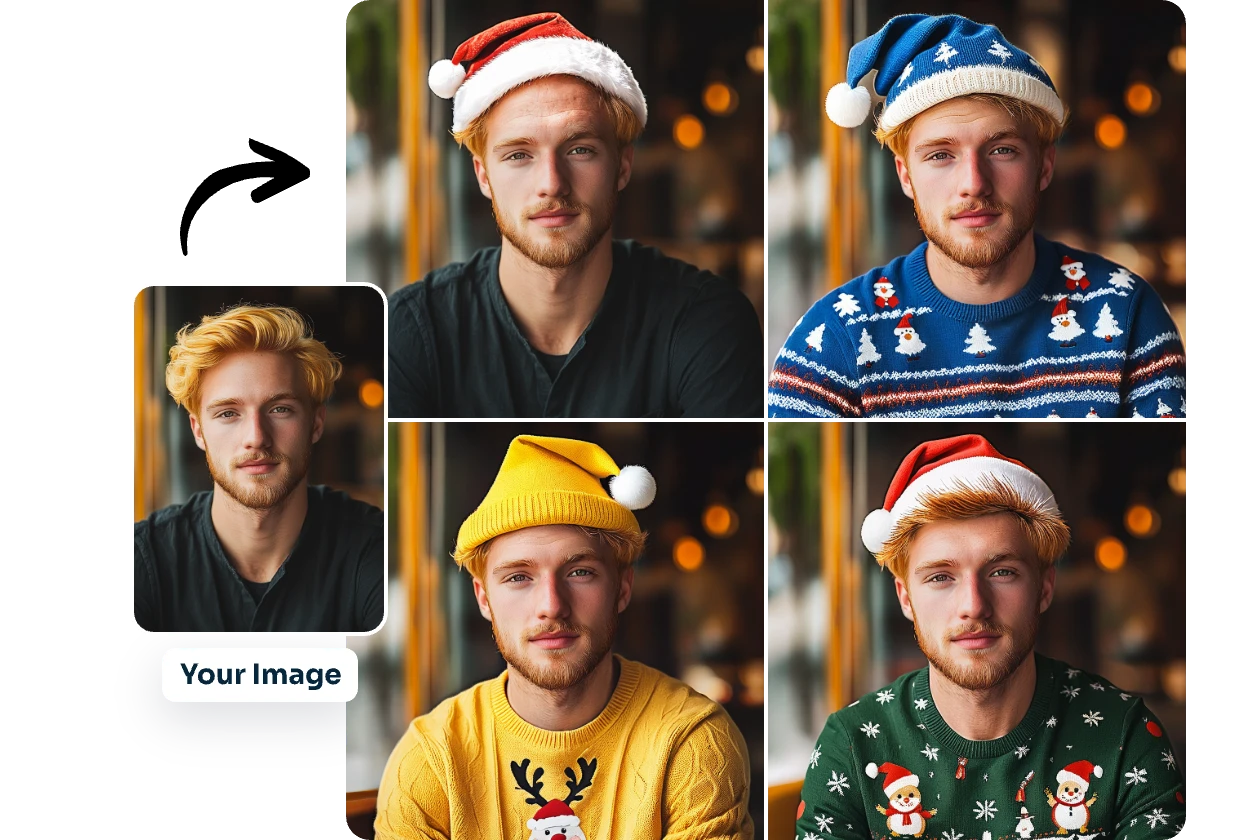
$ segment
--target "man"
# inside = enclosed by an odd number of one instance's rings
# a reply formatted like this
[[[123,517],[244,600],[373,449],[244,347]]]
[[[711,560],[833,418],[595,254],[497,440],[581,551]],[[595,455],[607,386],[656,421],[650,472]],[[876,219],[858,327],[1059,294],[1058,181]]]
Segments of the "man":
[[[1143,280],[1099,256],[1044,239],[1033,232],[1040,193],[1050,185],[1066,111],[1043,67],[994,28],[956,16],[902,15],[851,49],[847,81],[827,95],[827,115],[841,126],[858,127],[869,110],[869,93],[858,82],[876,67],[875,90],[886,98],[875,136],[893,151],[897,176],[928,242],[828,294],[802,317],[777,356],[769,383],[770,416],[1029,417],[1185,417],[1184,351],[1175,326],[1159,298]]]
[[[310,631],[361,632],[374,630],[383,620],[384,555],[382,511],[327,487],[306,485],[310,449],[323,435],[326,403],[342,370],[341,362],[313,336],[301,314],[289,308],[241,306],[180,329],[166,369],[166,385],[172,397],[188,414],[194,441],[204,452],[214,487],[135,523],[135,616],[139,626],[152,631]]]
[[[723,708],[659,671],[610,653],[618,619],[631,597],[634,561],[646,540],[632,512],[651,503],[656,483],[642,466],[619,467],[603,449],[588,442],[522,435],[513,440],[486,498],[460,528],[454,559],[473,576],[473,591],[507,665],[504,674],[452,697],[412,723],[390,757],[378,792],[377,840],[486,837],[573,838],[751,838],[753,829],[748,811],[749,769],[746,743]]]
[[[1166,734],[1138,697],[1120,690],[1106,680],[1033,653],[1040,617],[1054,597],[1055,561],[1065,551],[1070,536],[1049,487],[1026,466],[997,452],[982,436],[969,435],[924,443],[907,455],[893,479],[883,506],[862,523],[862,542],[893,575],[898,599],[929,664],[830,716],[811,757],[798,814],[798,834],[811,838],[1033,836],[1170,838],[1179,832],[1185,820],[1183,779]]]
[[[612,240],[611,225],[618,194],[630,180],[635,140],[646,123],[647,104],[630,69],[613,50],[584,36],[559,15],[549,12],[507,21],[469,40],[429,71],[429,86],[444,99],[454,97],[453,137],[470,151],[478,185],[491,204],[503,245],[477,252],[468,262],[449,265],[391,296],[389,311],[389,417],[637,417],[658,416],[762,417],[761,329],[753,306],[732,283],[634,242]]]

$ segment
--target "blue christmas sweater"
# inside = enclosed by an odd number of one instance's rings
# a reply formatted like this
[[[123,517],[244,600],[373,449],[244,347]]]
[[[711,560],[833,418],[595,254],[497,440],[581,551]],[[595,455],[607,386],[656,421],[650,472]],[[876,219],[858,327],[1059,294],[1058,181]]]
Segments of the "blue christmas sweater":
[[[926,265],[927,244],[826,294],[802,316],[778,354],[769,380],[769,417],[1185,417],[1185,354],[1177,329],[1161,300],[1145,281],[1104,258],[1035,236],[1035,268],[1028,284],[1012,298],[985,305],[962,304],[944,296],[933,284]]]
[[[797,840],[895,840],[917,836],[923,840],[1039,840],[1056,837],[1065,840],[1168,840],[1178,834],[1186,821],[1184,778],[1170,742],[1160,723],[1139,697],[1121,690],[1107,680],[1037,654],[1035,692],[1026,715],[1012,731],[995,740],[971,741],[952,730],[933,702],[927,667],[903,676],[881,691],[866,695],[828,718],[806,768],[796,830]],[[1239,820],[1247,809],[1238,804]]]

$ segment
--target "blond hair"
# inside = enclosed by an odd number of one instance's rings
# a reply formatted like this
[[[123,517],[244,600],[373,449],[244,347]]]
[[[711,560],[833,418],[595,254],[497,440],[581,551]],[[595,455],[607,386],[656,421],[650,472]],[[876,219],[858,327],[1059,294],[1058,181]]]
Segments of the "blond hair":
[[[973,93],[955,98],[995,105],[1002,108],[1022,126],[1032,126],[1041,152],[1054,145],[1062,135],[1067,117],[1066,109],[1063,122],[1058,121],[1046,111],[1025,101],[1001,94],[983,93]],[[904,158],[908,150],[910,132],[918,114],[886,131],[877,124],[874,135],[878,142],[891,150],[894,155]]]
[[[904,582],[908,571],[910,549],[920,527],[934,522],[965,520],[998,513],[1008,513],[1016,517],[1040,562],[1043,572],[1054,564],[1066,551],[1070,538],[1070,530],[1059,513],[1036,505],[1023,498],[1013,487],[993,476],[986,476],[975,486],[962,486],[947,492],[930,495],[919,501],[917,508],[900,518],[883,548],[875,557],[878,563]]]
[[[623,570],[628,567],[642,554],[647,536],[646,532],[632,532],[597,529],[574,525],[588,536],[597,540],[601,545],[610,550],[619,568]],[[476,579],[483,580],[490,547],[496,537],[461,551],[457,550],[453,556],[457,565],[467,570]]]
[[[177,332],[175,345],[171,347],[165,377],[167,389],[178,404],[192,415],[200,410],[201,373],[216,365],[233,352],[276,352],[290,354],[299,362],[310,397],[315,405],[327,401],[342,370],[342,364],[322,342],[314,339],[309,325],[302,314],[291,308],[272,306],[246,306],[235,307],[218,315],[203,317],[198,327],[188,323]]]
[[[644,127],[629,104],[618,97],[580,77],[571,76],[585,84],[595,92],[599,98],[602,108],[613,124],[618,152],[635,142],[641,134]],[[452,133],[455,140],[460,146],[467,148],[474,157],[483,158],[487,136],[487,116],[502,97],[477,115],[463,130]],[[533,79],[513,87],[502,95],[505,96],[538,79]]]

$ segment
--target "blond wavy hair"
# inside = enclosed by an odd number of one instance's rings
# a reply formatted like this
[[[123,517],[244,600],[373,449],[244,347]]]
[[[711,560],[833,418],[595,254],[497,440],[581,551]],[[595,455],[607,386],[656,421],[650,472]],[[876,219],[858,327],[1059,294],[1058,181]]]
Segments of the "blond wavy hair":
[[[237,352],[276,352],[290,354],[299,362],[312,403],[318,406],[330,398],[335,383],[342,373],[342,364],[322,342],[314,339],[310,326],[302,314],[288,307],[242,305],[216,315],[203,317],[199,325],[187,324],[178,331],[175,344],[171,348],[165,374],[166,386],[173,399],[190,414],[197,414],[200,406],[202,372],[220,363],[227,355]]]
[[[595,539],[611,552],[619,568],[623,570],[631,565],[643,552],[647,535],[645,531],[636,533],[589,528],[582,526],[572,526],[579,528],[588,536]],[[478,580],[483,580],[490,547],[495,539],[491,539],[467,549],[455,552],[454,559],[457,565],[468,570],[471,575]]]
[[[889,570],[898,579],[905,581],[908,570],[910,548],[920,528],[933,522],[965,520],[998,513],[1008,513],[1016,517],[1038,558],[1044,573],[1066,552],[1070,539],[1070,530],[1059,513],[1036,505],[1023,498],[1013,487],[990,475],[976,486],[962,486],[946,492],[931,495],[921,500],[917,508],[901,518],[876,558],[879,565]]]
[[[644,127],[628,103],[596,85],[590,83],[579,77],[571,76],[585,84],[598,95],[602,108],[613,123],[618,152],[635,142],[642,132]],[[487,139],[487,116],[495,105],[491,105],[475,118],[461,131],[452,133],[456,142],[470,152],[474,157],[483,158]],[[506,92],[504,97],[523,86],[537,80],[535,79],[517,86]]]
[[[1063,133],[1067,117],[1066,109],[1063,122],[1058,122],[1048,112],[1025,101],[1004,95],[987,93],[973,93],[956,98],[995,105],[1002,108],[1022,126],[1031,126],[1037,139],[1040,153],[1056,143]],[[878,142],[889,149],[898,157],[906,158],[911,130],[918,114],[887,131],[877,126],[873,134]]]

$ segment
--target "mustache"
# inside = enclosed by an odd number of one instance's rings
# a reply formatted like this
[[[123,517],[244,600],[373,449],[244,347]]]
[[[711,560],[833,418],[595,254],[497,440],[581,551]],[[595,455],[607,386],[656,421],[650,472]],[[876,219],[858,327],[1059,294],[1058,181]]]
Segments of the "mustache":
[[[231,467],[239,467],[261,462],[271,462],[281,464],[286,463],[288,459],[284,455],[267,450],[256,450],[254,454],[248,457],[234,459],[231,463]]]
[[[1003,213],[1008,212],[1012,209],[1009,205],[998,202],[985,201],[981,200],[952,206],[947,211],[947,216],[953,217],[963,213]]]
[[[975,634],[1007,635],[1007,628],[1002,625],[989,621],[980,621],[965,626],[953,629],[948,633],[947,638],[951,641],[966,635]]]
[[[522,637],[527,640],[546,634],[554,634],[559,633],[580,635],[585,632],[585,628],[580,625],[567,621],[554,621],[543,625],[538,625],[523,632]]]
[[[575,212],[581,212],[587,209],[586,205],[568,198],[561,196],[530,207],[523,212],[523,217],[527,218],[542,213],[548,213],[560,211]]]

